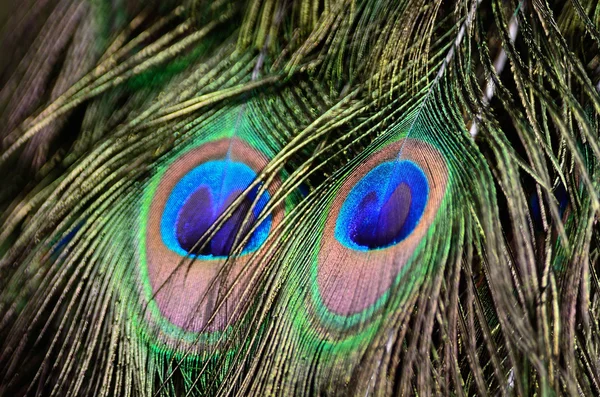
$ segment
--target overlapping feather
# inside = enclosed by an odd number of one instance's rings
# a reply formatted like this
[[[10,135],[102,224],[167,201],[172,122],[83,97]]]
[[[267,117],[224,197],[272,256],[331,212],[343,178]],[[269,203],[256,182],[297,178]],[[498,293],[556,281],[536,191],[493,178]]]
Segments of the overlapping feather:
[[[600,390],[598,363],[598,144],[600,104],[598,85],[600,7],[592,1],[546,2],[537,1],[278,1],[154,3],[53,0],[31,2],[5,24],[3,45],[20,61],[1,62],[2,168],[0,255],[0,395],[348,395],[597,394]],[[210,221],[191,233],[197,244],[176,247],[182,212],[195,191],[214,195],[195,211]],[[163,236],[164,219],[170,220],[175,239]],[[235,232],[214,250],[225,229]],[[186,193],[184,198],[168,201],[173,191]],[[253,182],[242,176],[247,165]],[[217,190],[229,198],[215,201]],[[179,180],[192,185],[177,190]]]

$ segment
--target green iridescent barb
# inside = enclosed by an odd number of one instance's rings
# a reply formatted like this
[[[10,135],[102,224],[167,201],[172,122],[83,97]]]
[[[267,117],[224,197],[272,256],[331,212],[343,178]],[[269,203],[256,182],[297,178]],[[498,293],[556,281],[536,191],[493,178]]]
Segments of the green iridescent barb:
[[[0,202],[0,396],[451,395],[600,395],[599,305],[600,71],[600,6],[597,1],[477,0],[176,1],[24,0],[0,5]]]

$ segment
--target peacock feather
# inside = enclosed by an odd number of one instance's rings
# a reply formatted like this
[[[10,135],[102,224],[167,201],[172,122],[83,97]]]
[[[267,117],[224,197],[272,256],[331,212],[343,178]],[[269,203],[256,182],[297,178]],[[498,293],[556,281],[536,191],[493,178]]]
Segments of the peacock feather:
[[[600,395],[600,300],[598,215],[600,208],[600,5],[594,0],[327,0],[319,1],[249,0],[185,1],[28,0],[0,5],[0,236],[0,396],[435,395]]]

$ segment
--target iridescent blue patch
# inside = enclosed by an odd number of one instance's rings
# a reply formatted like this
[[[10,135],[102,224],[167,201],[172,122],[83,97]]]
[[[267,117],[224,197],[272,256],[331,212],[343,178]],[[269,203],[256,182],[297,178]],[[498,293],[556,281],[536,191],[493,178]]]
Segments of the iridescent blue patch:
[[[161,236],[164,243],[169,249],[183,256],[189,255],[193,257],[207,258],[224,257],[228,256],[237,236],[246,232],[258,217],[270,198],[268,193],[264,192],[253,208],[246,225],[245,230],[241,230],[243,221],[257,196],[259,187],[254,188],[206,244],[196,244],[219,217],[256,177],[256,173],[244,163],[224,160],[214,160],[199,165],[186,174],[174,187],[166,203],[161,220]],[[241,253],[250,253],[262,245],[267,237],[271,226],[272,217],[269,215],[257,228]]]
[[[414,230],[422,216],[428,199],[429,189],[427,178],[419,167],[410,160],[384,162],[374,168],[361,179],[352,189],[341,207],[335,227],[335,238],[346,247],[363,251],[386,248],[402,241]]]

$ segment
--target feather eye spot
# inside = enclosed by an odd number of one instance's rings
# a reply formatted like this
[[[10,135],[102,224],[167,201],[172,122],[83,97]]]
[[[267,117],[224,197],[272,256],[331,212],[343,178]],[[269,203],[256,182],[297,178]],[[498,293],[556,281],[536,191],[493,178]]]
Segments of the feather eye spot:
[[[353,187],[342,206],[335,228],[335,238],[347,247],[362,251],[385,248],[396,244],[403,240],[413,231],[420,219],[427,203],[429,187],[424,173],[412,161],[388,161],[374,168]]]
[[[258,187],[254,188],[242,199],[242,203],[233,209],[232,213],[214,233],[209,241],[204,242],[202,238],[219,218],[251,183],[256,178],[256,172],[242,162],[219,160],[213,160],[201,164],[190,171],[175,185],[166,203],[161,222],[161,234],[166,247],[183,256],[189,254],[193,257],[204,257],[208,259],[218,257],[227,257],[230,253],[237,236],[249,231],[250,226],[258,217],[269,199],[268,192],[257,199]],[[270,229],[271,217],[269,216],[258,227],[251,237],[247,245],[243,248],[242,253],[252,252],[264,242]]]
[[[407,138],[388,145],[368,157],[348,175],[334,197],[324,225],[323,237],[316,258],[313,275],[316,287],[312,296],[317,312],[323,321],[341,326],[350,326],[361,316],[372,312],[382,305],[388,290],[399,283],[400,278],[408,271],[414,255],[426,236],[437,215],[448,185],[448,167],[442,153],[432,145],[419,139]]]
[[[284,209],[281,205],[270,210],[268,215],[263,216],[268,203],[280,183],[277,177],[265,190],[258,185],[240,197],[269,161],[267,157],[241,139],[234,138],[211,141],[190,149],[166,165],[156,175],[147,189],[145,205],[141,215],[143,220],[142,249],[143,274],[147,277],[147,299],[156,309],[147,321],[166,320],[165,329],[173,325],[185,331],[198,333],[222,331],[242,316],[239,309],[245,302],[241,297],[244,289],[252,285],[252,273],[246,270],[256,262],[251,258],[261,255],[271,232],[282,219]]]

